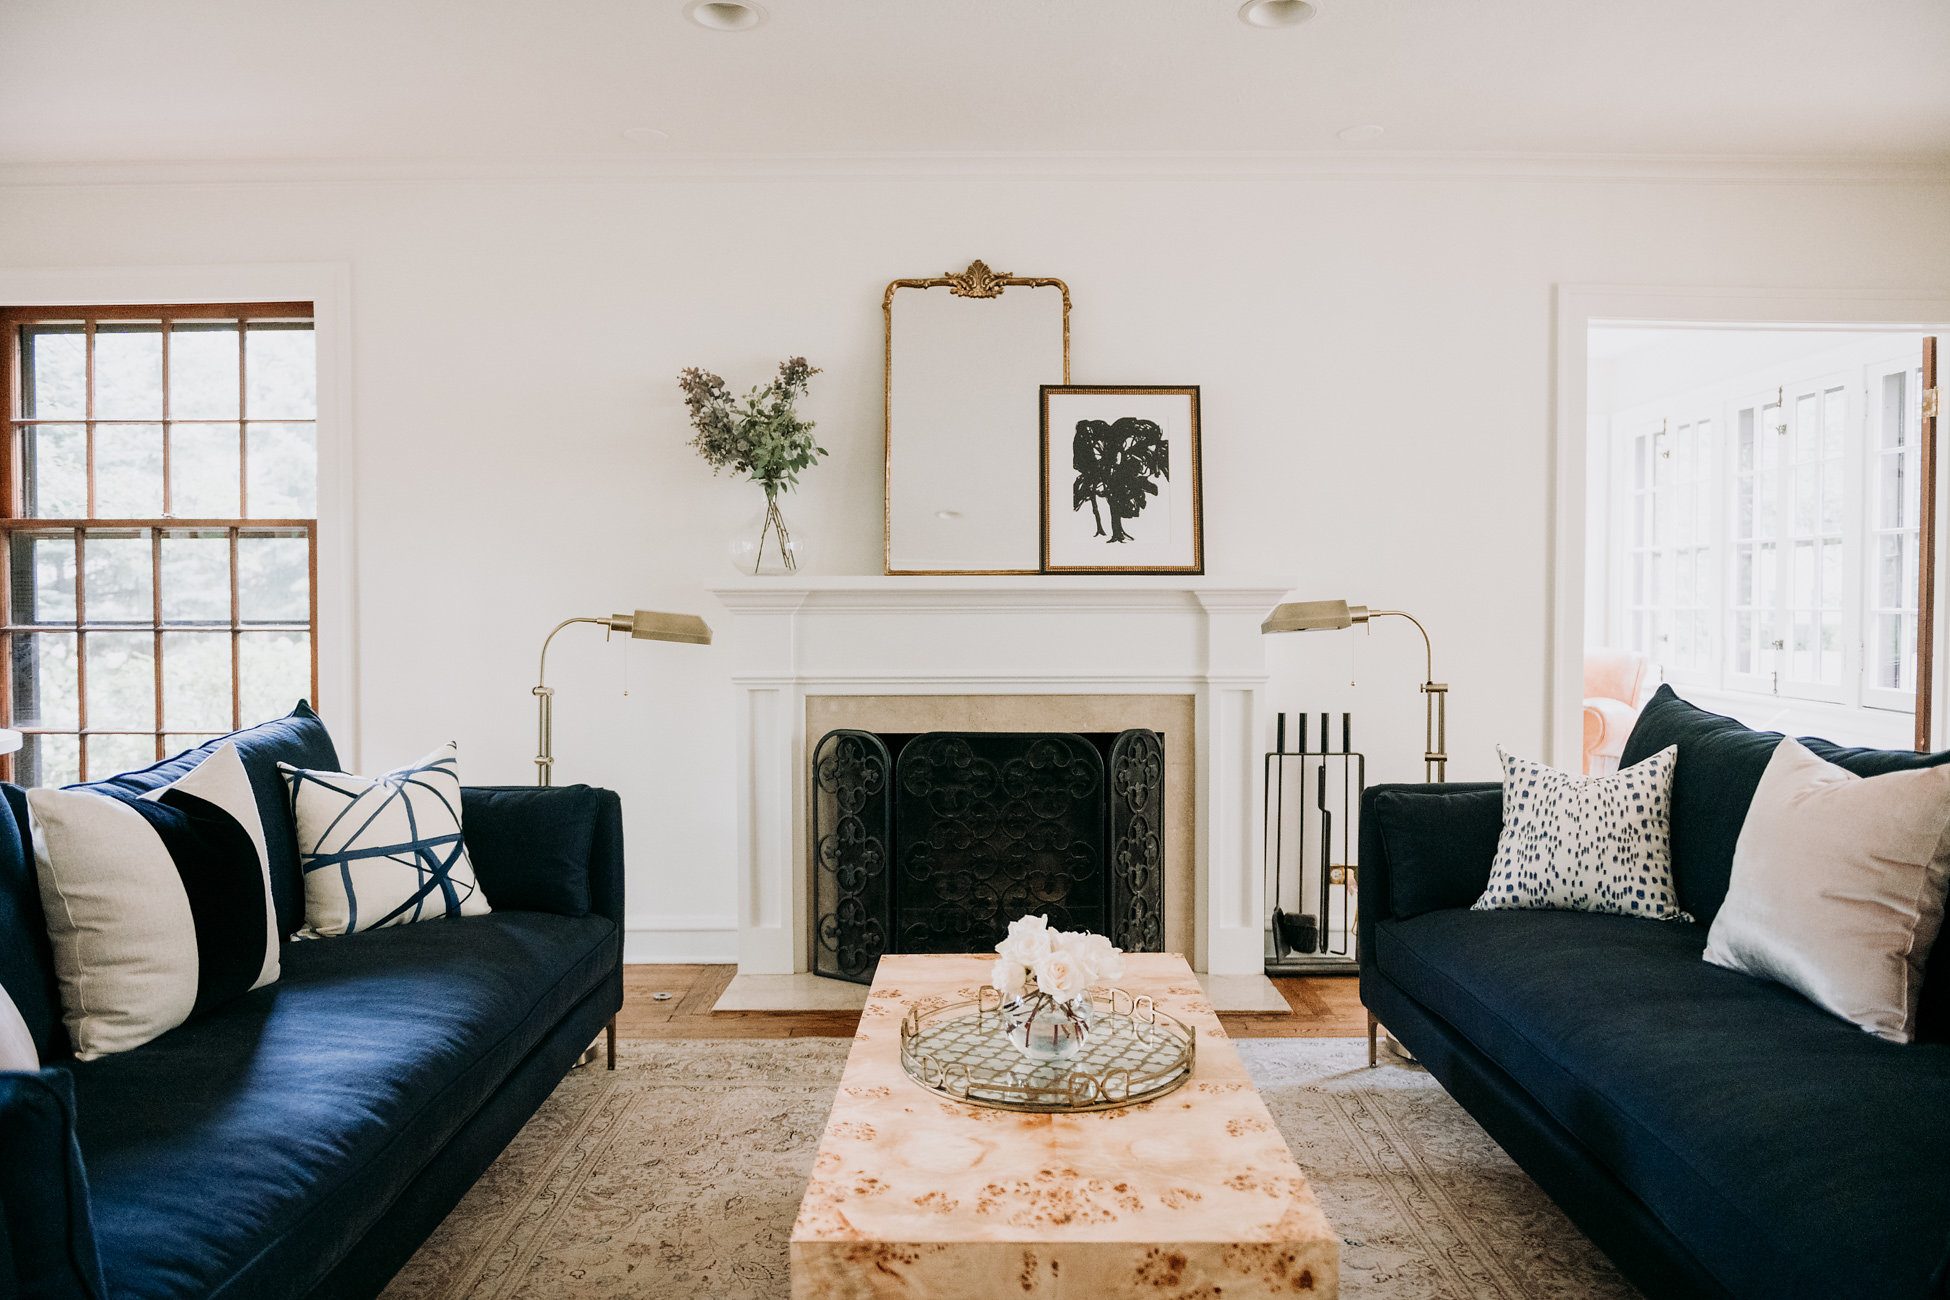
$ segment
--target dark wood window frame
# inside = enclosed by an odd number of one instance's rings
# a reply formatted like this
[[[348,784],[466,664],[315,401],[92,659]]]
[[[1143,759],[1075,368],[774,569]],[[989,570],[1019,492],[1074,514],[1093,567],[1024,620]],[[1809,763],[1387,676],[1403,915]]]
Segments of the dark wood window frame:
[[[79,736],[81,779],[97,779],[110,773],[89,771],[88,738],[95,735],[153,735],[156,759],[166,758],[171,735],[199,734],[192,728],[169,728],[165,713],[164,636],[172,633],[229,631],[232,730],[242,726],[241,637],[252,632],[304,632],[310,647],[310,700],[319,702],[318,518],[249,518],[249,427],[248,415],[247,324],[314,320],[312,302],[237,303],[0,307],[0,415],[5,417],[4,437],[0,437],[0,614],[0,722],[28,734]],[[170,337],[178,321],[239,321],[238,409],[236,419],[176,420],[170,406]],[[118,321],[160,323],[161,418],[97,420],[95,412],[94,355],[97,324]],[[170,432],[177,423],[234,423],[238,430],[238,516],[182,519],[171,515]],[[91,632],[145,633],[153,635],[154,729],[89,727],[86,638]],[[95,455],[96,427],[116,425],[161,426],[163,515],[155,518],[98,518]],[[229,616],[227,622],[164,622],[161,542],[166,534],[220,532],[229,538]],[[85,551],[88,535],[110,532],[150,536],[152,613],[148,623],[91,624],[87,621]],[[302,532],[307,544],[308,604],[306,622],[243,621],[240,599],[239,542],[256,534],[294,535]],[[21,726],[14,722],[13,677],[14,638],[27,633],[75,633],[77,727]],[[84,416],[23,418],[22,326],[40,324],[80,325],[87,340]],[[22,430],[40,423],[85,426],[87,515],[78,517],[36,517],[26,514]],[[72,621],[17,623],[13,614],[12,547],[16,534],[72,534],[75,548],[75,607]],[[0,779],[15,779],[13,754],[0,759]]]

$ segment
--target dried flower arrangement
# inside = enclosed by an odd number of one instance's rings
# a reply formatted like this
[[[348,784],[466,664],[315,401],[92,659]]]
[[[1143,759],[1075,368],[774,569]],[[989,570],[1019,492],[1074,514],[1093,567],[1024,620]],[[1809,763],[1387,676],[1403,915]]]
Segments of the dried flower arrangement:
[[[806,391],[811,376],[821,372],[800,356],[782,361],[776,378],[769,384],[751,389],[743,398],[734,398],[721,376],[696,368],[685,368],[678,377],[696,434],[689,443],[716,473],[732,470],[764,485],[768,504],[759,539],[758,558],[762,561],[768,533],[775,533],[786,570],[797,569],[796,553],[777,503],[777,494],[796,486],[799,474],[829,453],[813,439],[814,422],[800,419],[794,407],[797,398]]]

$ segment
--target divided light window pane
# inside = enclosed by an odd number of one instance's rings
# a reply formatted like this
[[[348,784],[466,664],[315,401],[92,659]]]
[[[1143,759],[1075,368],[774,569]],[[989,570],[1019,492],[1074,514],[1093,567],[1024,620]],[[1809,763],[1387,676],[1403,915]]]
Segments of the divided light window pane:
[[[234,322],[206,324],[185,322],[172,328],[170,347],[170,417],[181,420],[234,420],[240,417],[240,362],[238,332]]]
[[[97,327],[94,350],[94,419],[160,420],[163,416],[162,355],[161,324],[103,323]]]
[[[150,762],[217,734],[287,713],[298,699],[314,697],[316,664],[312,613],[317,471],[315,341],[302,303],[288,308],[231,308],[160,319],[158,309],[69,308],[36,317],[23,309],[4,309],[6,358],[20,381],[13,404],[17,518],[0,514],[10,592],[4,650],[9,724],[28,733],[10,775],[28,785],[95,779]]]

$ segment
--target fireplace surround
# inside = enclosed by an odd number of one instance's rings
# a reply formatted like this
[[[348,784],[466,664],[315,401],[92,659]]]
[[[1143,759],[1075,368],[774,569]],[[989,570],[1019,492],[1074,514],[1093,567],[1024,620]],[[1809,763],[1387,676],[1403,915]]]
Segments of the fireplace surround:
[[[1203,578],[964,577],[751,578],[713,591],[728,612],[721,638],[737,695],[738,893],[738,980],[795,976],[838,990],[848,986],[809,977],[812,899],[809,767],[818,738],[839,727],[885,732],[1035,730],[1094,732],[1146,727],[1166,737],[1165,950],[1186,953],[1197,972],[1236,979],[1237,994],[1285,1006],[1261,972],[1264,944],[1260,873],[1260,754],[1268,742],[1266,651],[1258,622],[1287,593],[1283,587],[1234,585]]]

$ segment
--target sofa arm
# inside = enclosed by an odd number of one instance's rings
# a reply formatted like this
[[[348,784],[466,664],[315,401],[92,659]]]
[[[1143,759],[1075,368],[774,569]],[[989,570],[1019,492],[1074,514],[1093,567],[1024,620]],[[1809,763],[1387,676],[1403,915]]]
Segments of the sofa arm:
[[[85,1170],[74,1134],[75,1109],[71,1077],[62,1069],[0,1073],[0,1294],[61,1300],[102,1300],[105,1291],[92,1227]]]
[[[1438,785],[1381,785],[1368,788],[1362,797],[1358,880],[1361,954],[1364,966],[1371,963],[1374,922],[1411,917],[1430,910],[1470,906],[1486,887],[1502,826],[1502,788],[1500,783],[1458,783]]]
[[[579,916],[593,912],[623,924],[623,861],[620,801],[614,792],[583,785],[556,787],[508,786],[462,788],[463,835],[474,870],[491,907]]]

